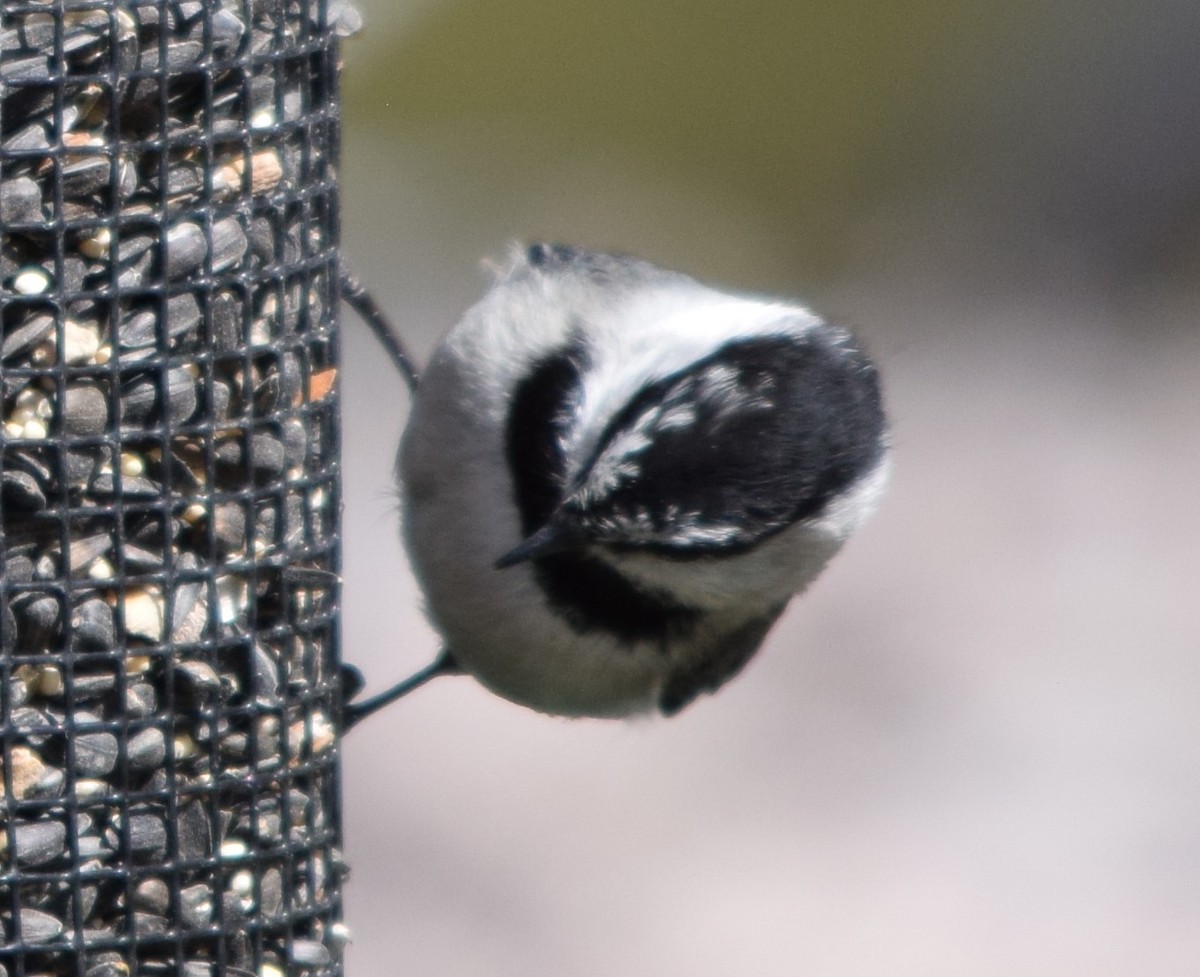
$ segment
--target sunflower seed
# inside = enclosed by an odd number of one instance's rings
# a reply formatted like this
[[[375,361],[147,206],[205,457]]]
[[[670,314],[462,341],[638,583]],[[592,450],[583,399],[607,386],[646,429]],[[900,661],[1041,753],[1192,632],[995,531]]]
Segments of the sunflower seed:
[[[163,273],[168,280],[175,280],[200,269],[208,254],[208,240],[202,227],[192,222],[180,222],[168,231],[166,241],[166,255],[163,267]]]
[[[107,428],[109,416],[108,407],[108,399],[105,394],[95,383],[81,381],[67,388],[64,405],[63,418],[65,431],[69,434],[83,436],[100,434]]]
[[[38,184],[29,177],[18,177],[0,183],[0,221],[9,226],[24,223],[40,223],[43,219],[42,194]]]
[[[128,760],[132,769],[142,771],[152,770],[161,765],[166,756],[166,738],[161,729],[150,727],[139,732],[128,741]]]
[[[74,738],[74,750],[75,754],[74,769],[77,774],[86,777],[104,777],[113,771],[117,762],[119,746],[116,736],[108,732],[96,732],[90,733],[76,734]],[[76,720],[84,714],[78,713]]]
[[[64,855],[66,844],[66,825],[59,821],[47,820],[15,825],[11,830],[12,846],[15,850],[15,860],[18,865],[25,867],[43,865]]]
[[[116,645],[116,630],[112,609],[104,600],[97,597],[86,600],[75,607],[72,613],[72,636],[78,650],[108,650]]]
[[[17,511],[38,511],[46,508],[47,500],[36,479],[23,471],[3,471],[0,475],[0,503]]]
[[[6,335],[0,348],[0,357],[6,360],[26,353],[51,334],[54,327],[54,317],[47,314],[39,314],[33,316]]]
[[[7,941],[11,943],[19,940],[34,946],[52,943],[65,932],[65,924],[57,917],[43,911],[24,906],[19,909],[16,919],[11,913],[0,913],[0,921],[3,925]]]

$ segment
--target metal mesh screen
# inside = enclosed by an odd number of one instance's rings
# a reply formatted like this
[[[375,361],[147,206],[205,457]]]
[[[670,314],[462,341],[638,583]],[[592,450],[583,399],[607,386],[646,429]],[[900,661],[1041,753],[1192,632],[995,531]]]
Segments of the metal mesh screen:
[[[337,36],[354,11],[314,0],[5,0],[0,35],[0,177],[3,428],[0,467],[2,829],[0,833],[0,977],[340,973],[339,810],[335,725],[340,711],[336,617],[339,506],[336,372],[337,240]]]

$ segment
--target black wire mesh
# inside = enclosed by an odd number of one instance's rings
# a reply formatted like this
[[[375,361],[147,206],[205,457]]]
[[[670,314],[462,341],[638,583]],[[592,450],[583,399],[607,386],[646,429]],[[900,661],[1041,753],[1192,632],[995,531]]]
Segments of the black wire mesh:
[[[5,0],[0,28],[0,291],[3,421],[0,460],[2,830],[0,834],[0,977],[342,973],[337,739],[338,406],[333,384],[337,360],[337,34],[355,18],[351,7],[312,0]]]

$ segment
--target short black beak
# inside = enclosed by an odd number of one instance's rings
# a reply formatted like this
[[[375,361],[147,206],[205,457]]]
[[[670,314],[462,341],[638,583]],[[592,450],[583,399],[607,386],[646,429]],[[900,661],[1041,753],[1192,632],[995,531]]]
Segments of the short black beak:
[[[498,559],[495,564],[495,569],[504,569],[532,559],[560,553],[577,547],[584,540],[576,528],[564,522],[552,519],[514,548]]]

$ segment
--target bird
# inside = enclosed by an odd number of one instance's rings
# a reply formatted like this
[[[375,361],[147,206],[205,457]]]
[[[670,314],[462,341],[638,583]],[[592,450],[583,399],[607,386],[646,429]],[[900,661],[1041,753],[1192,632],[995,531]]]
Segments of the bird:
[[[704,694],[715,692],[744,668],[783,611],[878,506],[890,468],[889,431],[877,369],[853,335],[793,302],[730,293],[629,255],[555,244],[513,247],[485,295],[440,342],[417,385],[397,457],[404,539],[432,623],[446,644],[438,661],[404,685],[414,687],[436,674],[463,671],[508,700],[554,716],[620,718],[649,713],[676,714]],[[399,686],[360,707],[361,715],[408,690]]]

